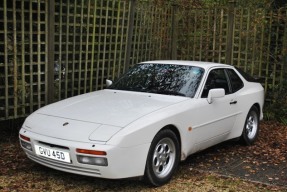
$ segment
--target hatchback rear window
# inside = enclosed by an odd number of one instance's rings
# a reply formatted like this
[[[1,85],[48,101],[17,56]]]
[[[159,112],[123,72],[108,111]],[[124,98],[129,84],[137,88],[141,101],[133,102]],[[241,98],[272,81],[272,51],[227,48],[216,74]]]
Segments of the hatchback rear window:
[[[258,82],[258,80],[257,80],[242,70],[236,67],[237,71],[244,77],[244,79],[250,82]]]

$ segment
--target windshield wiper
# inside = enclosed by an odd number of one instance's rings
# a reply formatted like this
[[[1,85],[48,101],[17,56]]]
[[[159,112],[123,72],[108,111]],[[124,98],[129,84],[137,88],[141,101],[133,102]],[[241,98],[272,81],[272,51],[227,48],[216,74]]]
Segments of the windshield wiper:
[[[146,90],[143,86],[139,85],[137,86],[131,86],[127,87],[129,86],[125,87],[108,87],[107,89],[121,90],[125,91],[129,91],[142,92],[146,92]]]
[[[185,96],[186,98],[186,95],[182,93],[174,91],[166,90],[151,90],[150,92],[154,93],[163,94],[170,95],[181,96]]]

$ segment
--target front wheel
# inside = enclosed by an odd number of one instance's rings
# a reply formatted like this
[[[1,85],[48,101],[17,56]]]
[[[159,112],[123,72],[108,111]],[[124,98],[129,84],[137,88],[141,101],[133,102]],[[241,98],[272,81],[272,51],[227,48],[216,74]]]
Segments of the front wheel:
[[[154,138],[151,144],[148,155],[146,165],[145,173],[144,177],[146,181],[154,186],[160,186],[169,182],[173,174],[176,169],[180,159],[180,147],[178,139],[174,132],[168,129],[164,129],[157,134]]]
[[[246,145],[252,145],[256,139],[259,131],[259,112],[257,108],[253,106],[250,110],[246,118],[246,119],[242,134],[241,139]]]

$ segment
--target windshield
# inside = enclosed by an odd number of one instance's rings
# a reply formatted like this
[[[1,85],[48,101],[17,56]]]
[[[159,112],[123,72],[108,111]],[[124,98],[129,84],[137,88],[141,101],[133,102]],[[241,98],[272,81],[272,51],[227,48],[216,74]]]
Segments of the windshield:
[[[140,64],[136,65],[132,68],[125,74],[111,85],[108,89],[124,90],[131,91],[143,92],[163,94],[170,95],[176,95],[183,96],[194,97],[204,72],[204,69],[198,67],[182,65],[164,64],[157,64],[147,63],[145,64]]]

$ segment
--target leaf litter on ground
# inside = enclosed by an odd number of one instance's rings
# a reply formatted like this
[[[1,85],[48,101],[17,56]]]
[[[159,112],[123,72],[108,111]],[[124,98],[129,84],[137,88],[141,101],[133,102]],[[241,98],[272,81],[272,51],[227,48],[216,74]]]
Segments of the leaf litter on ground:
[[[103,191],[196,191],[202,192],[207,191],[287,191],[287,127],[275,122],[270,122],[262,121],[260,132],[258,139],[254,145],[250,146],[246,146],[234,141],[228,141],[190,156],[187,160],[181,163],[176,173],[170,183],[161,187],[153,188],[136,179],[111,180],[82,176],[63,172],[51,169],[35,163],[28,159],[20,147],[17,132],[12,134],[7,130],[0,128],[0,191]]]

